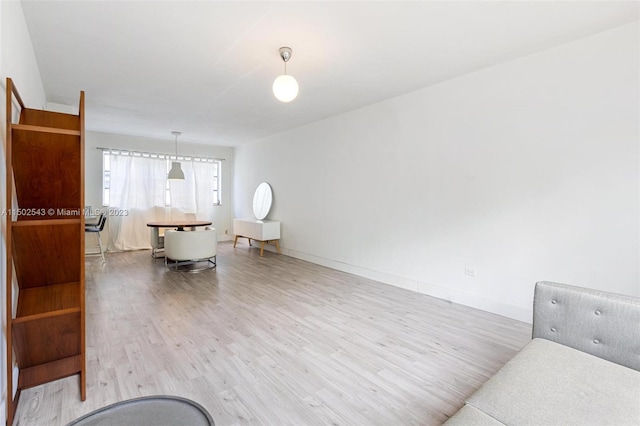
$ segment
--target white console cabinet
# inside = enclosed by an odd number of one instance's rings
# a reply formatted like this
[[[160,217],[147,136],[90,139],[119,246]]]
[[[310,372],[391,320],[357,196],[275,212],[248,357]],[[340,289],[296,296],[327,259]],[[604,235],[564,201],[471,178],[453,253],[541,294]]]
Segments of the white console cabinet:
[[[251,240],[259,241],[261,243],[260,252],[260,256],[262,256],[264,251],[264,245],[267,243],[274,243],[279,254],[280,252],[279,242],[280,236],[280,222],[276,221],[272,221],[249,219],[234,219],[234,235],[235,233],[234,247],[235,249],[239,237],[240,238],[247,238],[249,241],[249,245],[251,245]]]

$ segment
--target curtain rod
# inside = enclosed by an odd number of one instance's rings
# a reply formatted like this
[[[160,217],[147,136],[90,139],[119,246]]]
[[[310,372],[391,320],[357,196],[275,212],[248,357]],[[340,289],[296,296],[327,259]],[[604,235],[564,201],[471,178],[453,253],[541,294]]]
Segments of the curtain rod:
[[[157,156],[175,157],[192,158],[196,158],[204,160],[209,160],[226,161],[226,158],[222,158],[206,157],[190,155],[181,155],[161,153],[156,153],[126,149],[100,147],[96,147],[96,149],[104,151],[118,151],[143,154]]]

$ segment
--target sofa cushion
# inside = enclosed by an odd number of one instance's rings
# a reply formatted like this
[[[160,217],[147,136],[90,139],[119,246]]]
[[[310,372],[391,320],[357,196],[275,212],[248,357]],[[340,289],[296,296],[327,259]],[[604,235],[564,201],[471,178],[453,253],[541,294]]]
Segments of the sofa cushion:
[[[538,282],[535,287],[533,325],[533,338],[541,338],[556,342],[630,368],[640,372],[640,298],[615,294],[591,289],[550,282]]]
[[[504,424],[500,422],[474,407],[469,405],[465,405],[446,422],[446,426],[504,426]]]
[[[506,425],[631,425],[636,426],[640,424],[640,372],[634,370],[545,339],[534,339],[476,392],[466,402]]]

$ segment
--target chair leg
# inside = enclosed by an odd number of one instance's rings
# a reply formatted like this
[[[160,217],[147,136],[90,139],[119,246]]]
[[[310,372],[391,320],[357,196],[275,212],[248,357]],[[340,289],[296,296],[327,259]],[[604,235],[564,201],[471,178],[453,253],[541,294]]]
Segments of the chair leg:
[[[171,262],[175,262],[172,264],[170,264],[170,260],[165,254],[165,261],[164,259],[165,267],[167,267],[171,272],[172,268],[175,268],[175,271],[178,271],[178,267],[179,263],[177,260],[171,260]]]
[[[104,252],[101,240],[100,232],[97,232],[98,245],[99,245],[101,257],[102,259],[102,263],[106,263]]]

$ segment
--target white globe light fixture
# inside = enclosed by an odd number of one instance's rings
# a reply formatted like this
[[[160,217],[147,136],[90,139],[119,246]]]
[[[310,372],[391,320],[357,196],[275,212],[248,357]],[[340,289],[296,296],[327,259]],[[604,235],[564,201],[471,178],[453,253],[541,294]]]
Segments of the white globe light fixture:
[[[286,65],[292,54],[292,49],[288,47],[281,47],[279,50],[281,58],[283,59],[285,65],[284,74],[276,78],[272,86],[273,92],[275,97],[282,102],[289,102],[295,99],[298,95],[299,87],[297,82],[294,77],[286,74]]]

